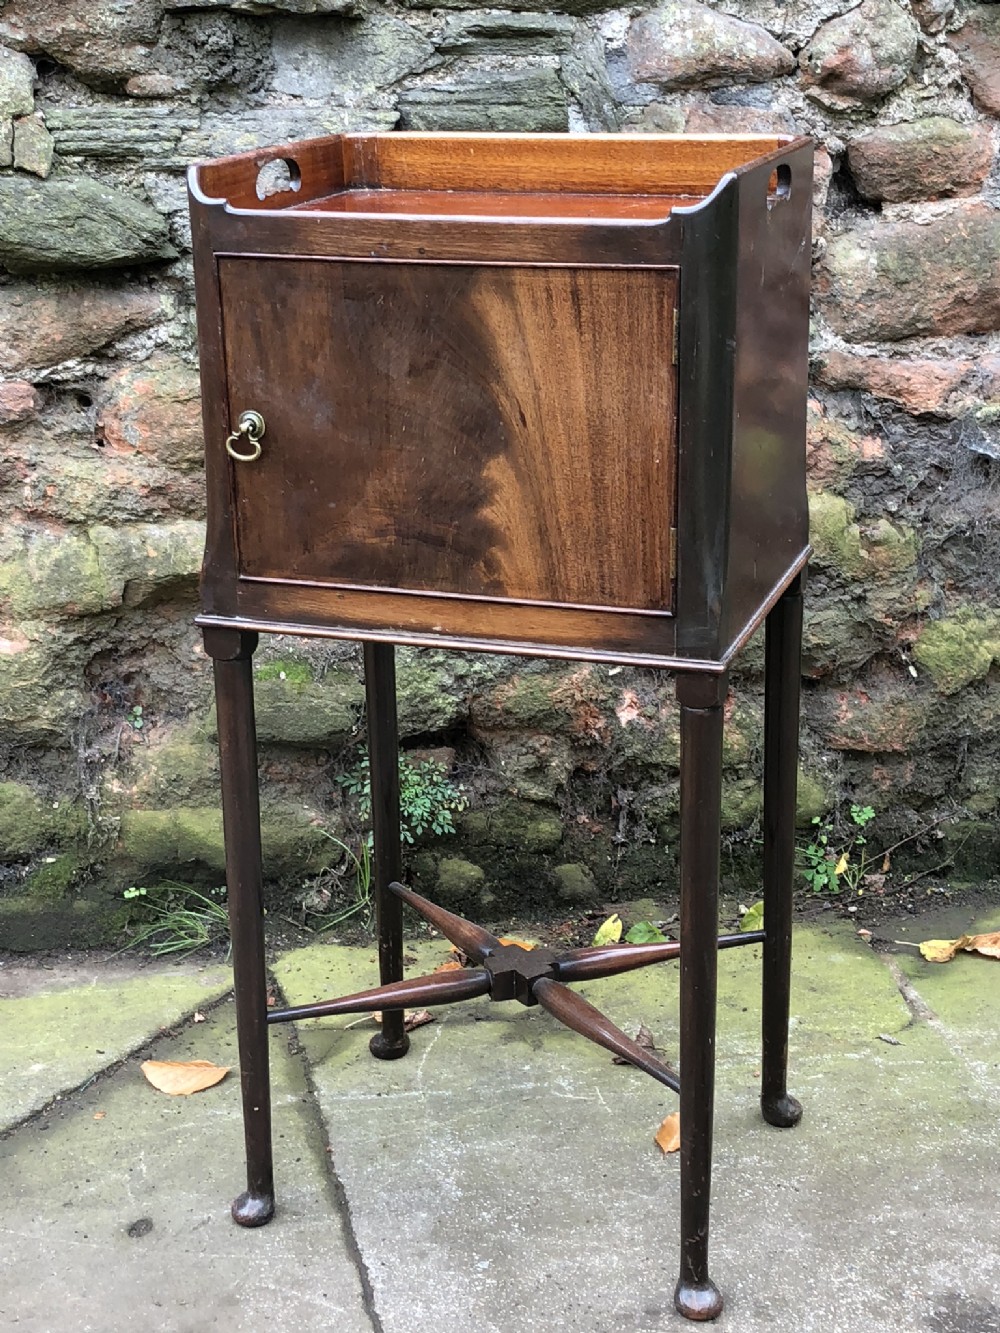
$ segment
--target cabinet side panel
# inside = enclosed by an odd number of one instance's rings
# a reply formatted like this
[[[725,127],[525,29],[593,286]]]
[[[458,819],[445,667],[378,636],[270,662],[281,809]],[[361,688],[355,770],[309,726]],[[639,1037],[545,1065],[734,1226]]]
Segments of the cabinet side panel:
[[[220,260],[230,415],[254,408],[268,426],[260,460],[236,468],[240,571],[243,576],[535,602],[671,611],[670,531],[674,492],[674,375],[671,352],[675,273],[662,270],[284,260],[247,257]]]
[[[812,148],[810,144],[745,173],[740,179],[738,289],[735,371],[735,407],[731,481],[731,531],[725,605],[724,640],[732,644],[776,586],[786,577],[808,546],[808,516],[805,479],[805,439],[808,363],[809,288],[811,245]]]

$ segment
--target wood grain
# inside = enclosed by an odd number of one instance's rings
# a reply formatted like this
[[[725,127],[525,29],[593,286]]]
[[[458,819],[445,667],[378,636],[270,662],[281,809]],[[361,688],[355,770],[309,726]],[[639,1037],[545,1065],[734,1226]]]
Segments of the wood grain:
[[[672,592],[669,544],[674,502],[674,406],[671,326],[677,279],[671,271],[472,267],[222,260],[219,265],[232,419],[251,406],[268,421],[264,453],[257,464],[235,467],[240,565],[242,575],[585,606],[670,610]]]

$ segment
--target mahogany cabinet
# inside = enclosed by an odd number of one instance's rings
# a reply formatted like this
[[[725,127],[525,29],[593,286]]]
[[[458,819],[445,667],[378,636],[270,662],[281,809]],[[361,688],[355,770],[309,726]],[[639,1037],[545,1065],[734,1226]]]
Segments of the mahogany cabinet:
[[[273,1207],[268,1121],[256,773],[250,659],[259,631],[362,639],[365,649],[375,805],[381,983],[402,978],[399,870],[393,644],[521,653],[667,668],[675,672],[681,709],[682,1257],[677,1307],[692,1318],[714,1318],[722,1304],[706,1268],[711,1137],[721,745],[727,664],[767,619],[763,1114],[774,1123],[793,1124],[800,1111],[784,1089],[802,575],[808,554],[804,448],[812,148],[804,138],[369,134],[338,136],[238,155],[192,168],[190,179],[209,500],[201,627],[215,663],[250,1178],[236,1220],[266,1222]],[[378,1055],[403,1055],[402,1011],[388,1014]],[[540,984],[523,974],[511,991],[548,1006],[557,965]]]

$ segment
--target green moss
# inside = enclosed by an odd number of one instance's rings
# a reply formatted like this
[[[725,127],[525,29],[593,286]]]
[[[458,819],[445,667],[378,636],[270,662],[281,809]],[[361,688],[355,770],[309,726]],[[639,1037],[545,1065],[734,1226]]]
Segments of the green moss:
[[[255,665],[255,677],[256,681],[285,680],[293,684],[304,684],[312,682],[316,677],[310,662],[298,659],[278,659],[270,661],[261,661]]]
[[[441,655],[430,656],[412,651],[400,653],[397,659],[396,681],[399,734],[404,738],[450,730],[465,716],[464,688],[458,683],[454,669]]]
[[[813,817],[822,817],[834,805],[834,797],[818,776],[799,766],[797,784],[797,803],[796,822],[799,827],[810,827]]]
[[[952,694],[988,673],[994,661],[1000,660],[1000,616],[994,612],[981,613],[969,608],[963,608],[954,615],[928,624],[912,651],[914,659],[931,677],[936,687],[944,694]]]
[[[465,812],[458,822],[458,832],[460,839],[474,845],[487,844],[495,847],[516,849],[535,854],[551,851],[561,844],[564,834],[563,823],[556,814],[545,810],[530,802],[509,799],[500,801],[488,811],[479,810]]]
[[[480,866],[459,857],[447,857],[440,861],[437,870],[437,891],[442,902],[447,905],[473,901],[481,903],[486,882],[485,872]]]
[[[164,743],[137,749],[133,760],[134,774],[130,795],[131,801],[142,806],[167,807],[207,805],[219,800],[219,779],[218,750],[217,745],[196,739],[188,729],[168,737]]]
[[[81,868],[80,858],[74,854],[65,854],[58,856],[46,857],[28,876],[25,883],[25,896],[40,904],[55,904],[63,901],[76,880]]]
[[[265,744],[273,743],[306,747],[337,747],[345,743],[356,731],[364,703],[364,687],[347,671],[330,672],[321,682],[275,677],[258,679],[255,684],[255,695],[258,739]]]
[[[87,899],[63,899],[59,903],[41,902],[30,896],[0,897],[0,949],[15,952],[31,952],[64,948],[78,949],[96,947],[106,943],[113,932],[113,909],[110,903]]]
[[[71,846],[86,834],[86,814],[77,806],[67,801],[53,802],[42,799],[26,785],[14,782],[2,782],[0,786],[0,855],[25,856],[47,849]]]
[[[847,577],[873,579],[879,575],[898,573],[910,568],[916,563],[919,546],[916,531],[904,525],[897,526],[882,517],[863,528],[856,522],[854,506],[843,497],[828,491],[819,491],[809,494],[810,534],[817,564],[834,568]]]
[[[722,800],[722,827],[724,831],[731,832],[744,829],[752,825],[759,815],[762,801],[761,784],[756,778],[749,777],[726,782],[723,787]]]
[[[592,904],[599,896],[598,887],[593,873],[587,865],[581,862],[564,864],[554,867],[551,872],[551,876],[557,896],[563,902],[575,905]]]

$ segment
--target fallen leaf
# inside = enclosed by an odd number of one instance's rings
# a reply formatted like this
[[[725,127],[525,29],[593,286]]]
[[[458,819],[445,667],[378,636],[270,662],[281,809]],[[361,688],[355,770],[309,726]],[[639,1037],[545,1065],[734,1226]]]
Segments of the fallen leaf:
[[[834,873],[837,877],[841,875],[847,870],[849,863],[849,855],[845,851],[840,857],[835,866]]]
[[[456,959],[450,959],[439,965],[433,969],[433,973],[438,973],[456,970],[463,970],[463,964]]]
[[[500,945],[513,945],[518,946],[526,950],[531,950],[535,948],[535,945],[514,937],[500,937]]]
[[[593,946],[602,946],[619,942],[621,938],[623,925],[620,916],[616,913],[605,920],[594,935]]]
[[[974,935],[968,943],[962,946],[966,951],[979,953],[981,955],[1000,959],[1000,931]]]
[[[891,870],[891,861],[889,853],[887,851],[882,859],[881,872],[886,875]]]
[[[418,1027],[435,1021],[434,1016],[426,1009],[415,1011],[405,1010],[403,1023],[404,1031],[408,1032]],[[374,1011],[371,1016],[377,1024],[382,1025],[383,1015],[381,1011]]]
[[[98,1111],[94,1113],[93,1118],[96,1121],[102,1120],[106,1117],[106,1112],[102,1111]]]
[[[680,1112],[674,1112],[666,1117],[656,1132],[655,1141],[665,1155],[676,1152],[680,1147]]]
[[[930,940],[921,942],[918,947],[921,954],[926,960],[936,963],[946,963],[952,960],[959,951],[967,948],[975,937],[964,935],[953,940]]]
[[[230,1072],[230,1067],[220,1067],[209,1061],[199,1060],[184,1062],[156,1061],[148,1060],[142,1063],[141,1070],[148,1081],[159,1090],[169,1095],[189,1095],[217,1084]]]
[[[645,1049],[652,1050],[656,1049],[655,1042],[653,1035],[648,1027],[641,1023],[634,1039],[637,1045]],[[612,1062],[619,1065],[630,1065],[632,1062],[623,1057],[616,1055],[612,1057]]]
[[[193,1016],[192,1021],[195,1024],[202,1023],[206,1021],[205,1016],[201,1013],[196,1011]]]
[[[764,902],[760,900],[744,911],[739,923],[739,928],[741,932],[759,931],[763,929],[764,921]]]
[[[650,922],[643,921],[633,925],[625,936],[626,942],[633,944],[641,944],[666,941],[666,935]]]
[[[879,1039],[887,1044],[895,1046],[899,1046],[902,1044],[900,1040],[891,1034],[881,1033],[879,1035]]]
[[[414,1011],[405,1011],[404,1018],[404,1031],[411,1031],[416,1028],[435,1021],[434,1016],[429,1010],[425,1009]]]

